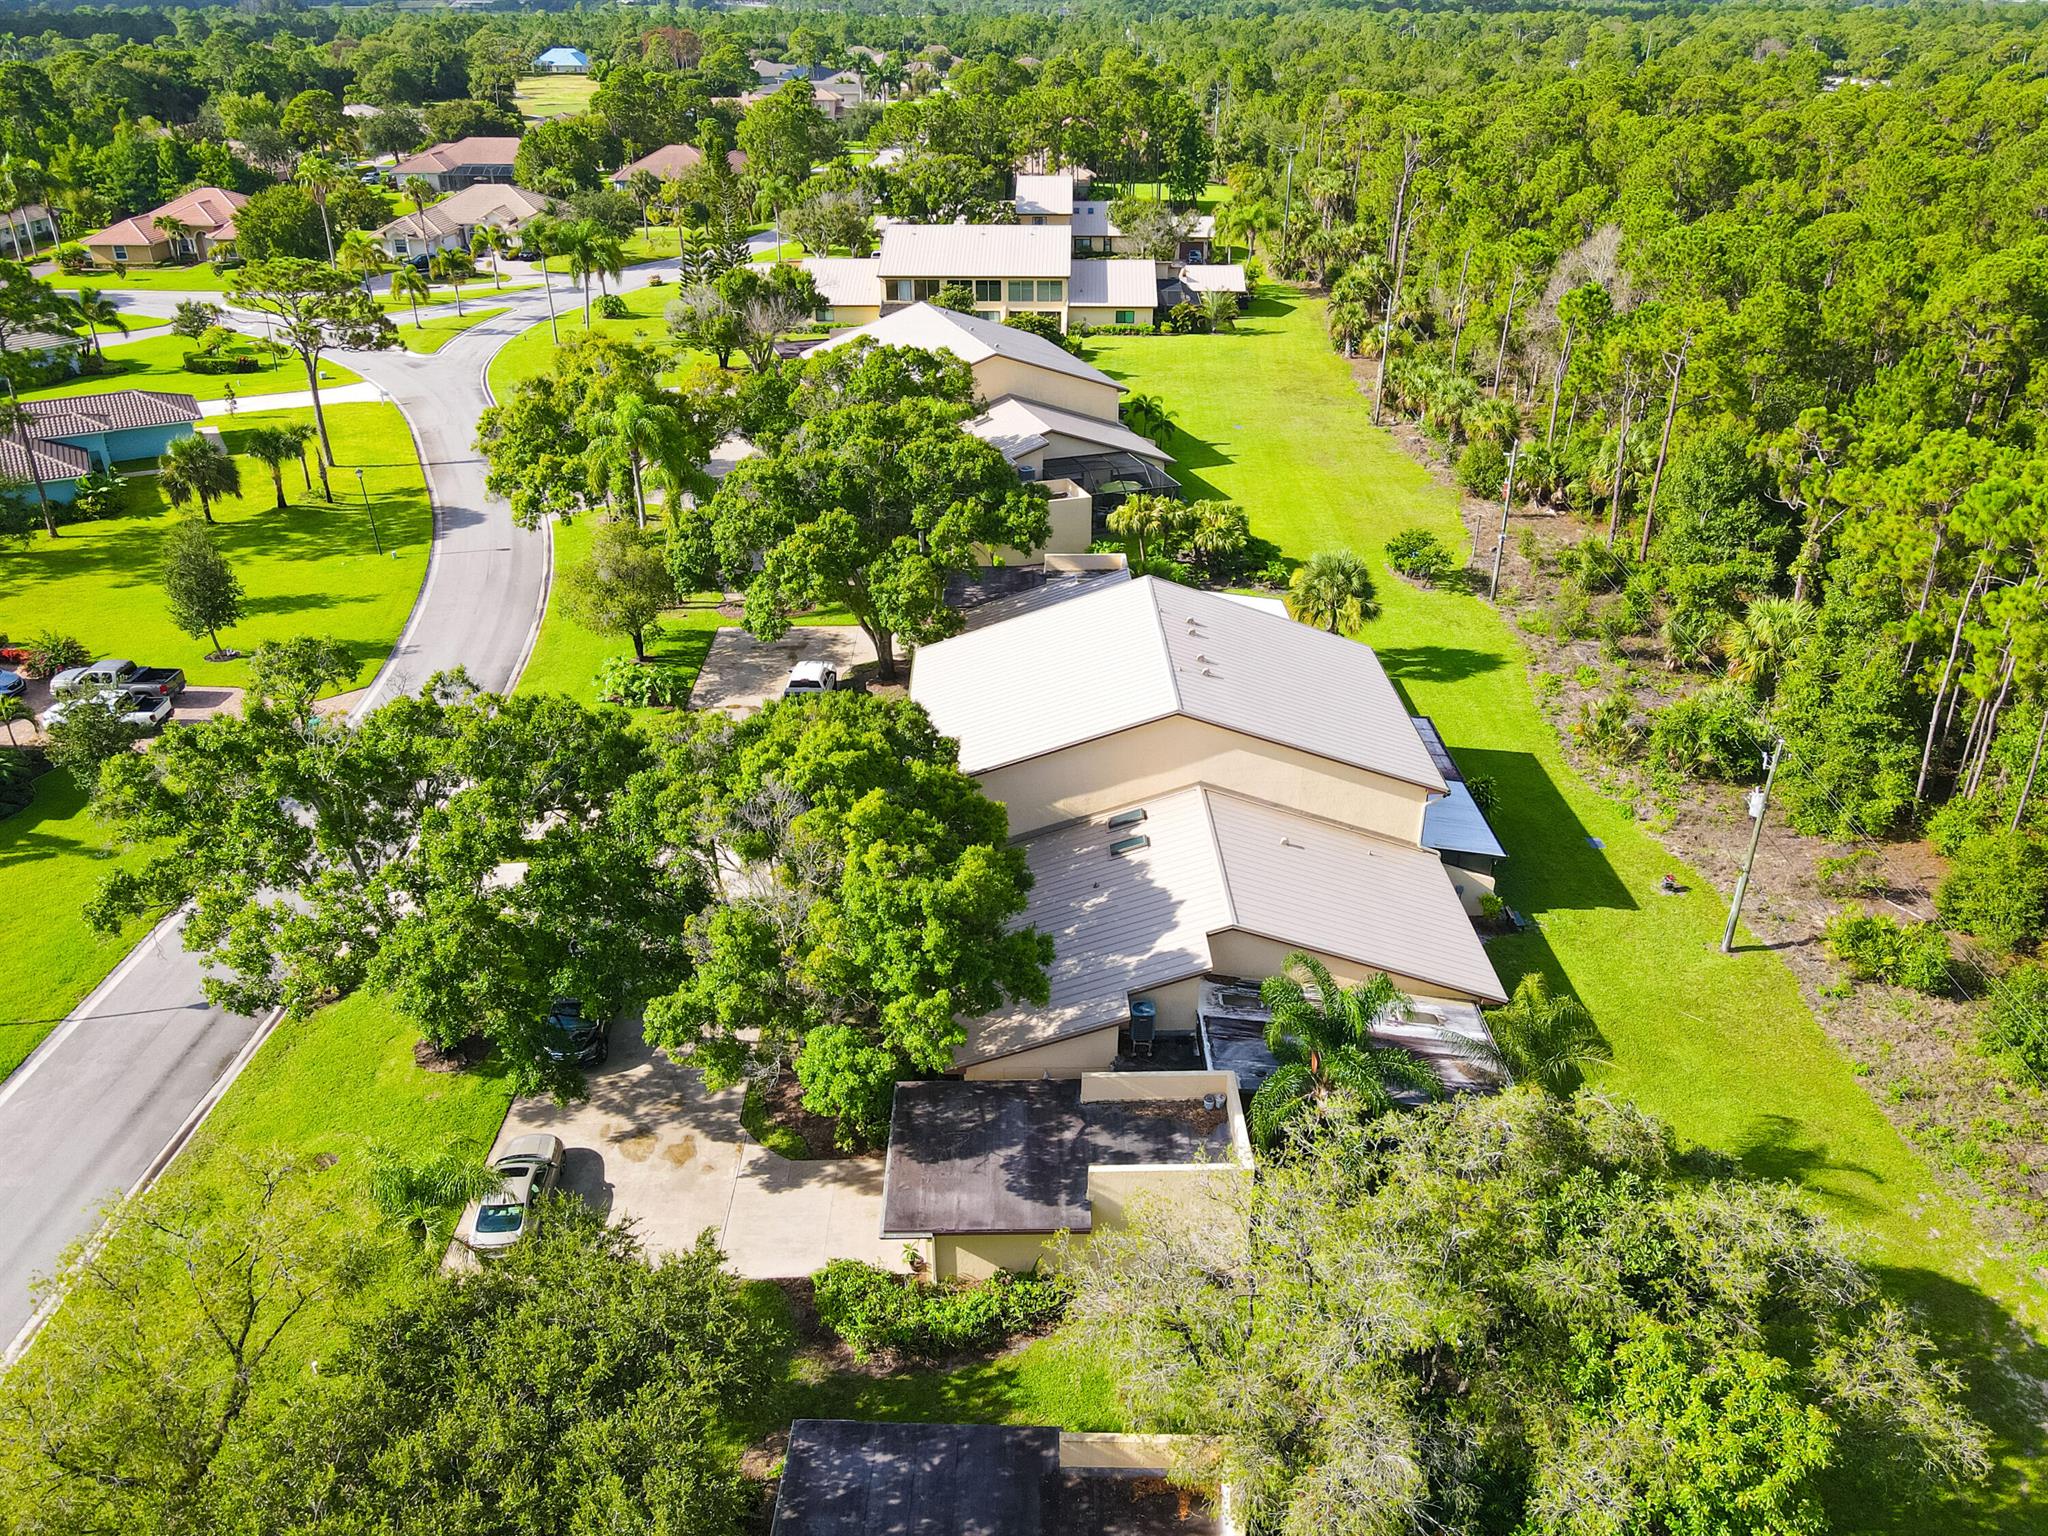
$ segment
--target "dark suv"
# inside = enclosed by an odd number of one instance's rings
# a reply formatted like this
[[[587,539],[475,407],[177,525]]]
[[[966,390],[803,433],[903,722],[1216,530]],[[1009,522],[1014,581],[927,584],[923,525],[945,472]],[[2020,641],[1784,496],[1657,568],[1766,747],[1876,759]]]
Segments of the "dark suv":
[[[564,997],[553,1002],[545,1021],[546,1029],[544,1049],[551,1060],[585,1066],[599,1064],[607,1060],[609,1044],[609,1019],[585,1017],[580,1000]]]

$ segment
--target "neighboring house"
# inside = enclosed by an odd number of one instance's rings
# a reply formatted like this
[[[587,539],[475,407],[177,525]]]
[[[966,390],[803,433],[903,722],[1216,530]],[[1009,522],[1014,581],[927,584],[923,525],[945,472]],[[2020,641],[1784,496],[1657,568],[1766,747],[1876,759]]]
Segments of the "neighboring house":
[[[1218,1514],[1165,1480],[1177,1460],[1173,1437],[1069,1432],[1047,1427],[868,1422],[800,1419],[792,1424],[779,1482],[771,1536],[1236,1536],[1227,1495]]]
[[[802,260],[801,267],[814,278],[823,303],[815,318],[823,324],[835,326],[864,326],[880,318],[882,292],[878,258],[826,257],[809,257]]]
[[[543,195],[514,186],[477,182],[418,212],[400,215],[375,231],[387,254],[400,259],[449,249],[467,251],[474,231],[483,226],[518,233],[533,217],[553,211],[558,205]]]
[[[1016,176],[1014,204],[1019,224],[1032,226],[1047,225],[1070,226],[1075,212],[1076,190],[1072,174],[1028,175]]]
[[[46,242],[54,241],[58,232],[54,217],[46,205],[31,203],[0,213],[0,243],[10,254],[18,257]]]
[[[632,162],[621,166],[609,179],[615,188],[623,191],[634,174],[644,170],[652,173],[664,182],[680,177],[702,165],[703,155],[694,145],[673,144],[658,148]],[[734,175],[742,174],[746,165],[746,154],[739,149],[727,152],[727,165]]]
[[[31,487],[39,471],[45,493],[52,502],[68,503],[74,498],[77,480],[92,472],[112,470],[118,463],[159,457],[175,439],[191,436],[202,413],[196,400],[187,394],[129,389],[102,394],[23,402],[34,468],[15,433],[0,436],[0,478]]]
[[[804,80],[812,78],[812,71],[809,66],[793,63],[755,59],[751,66],[759,84],[764,90],[769,92],[792,80]]]
[[[909,690],[941,731],[959,742],[961,767],[1007,808],[1013,836],[1073,821],[1203,782],[1361,828],[1419,850],[1427,804],[1446,795],[1447,786],[1372,648],[1213,593],[1146,577],[1108,585],[1052,609],[918,648]]]
[[[914,1244],[936,1280],[981,1279],[998,1270],[1028,1271],[1051,1258],[1046,1242],[1062,1232],[1083,1243],[1094,1230],[1122,1225],[1134,1200],[1169,1199],[1184,1213],[1209,1200],[1223,1220],[1234,1188],[1252,1178],[1254,1160],[1234,1080],[1225,1072],[1099,1072],[1053,1081],[981,1081],[946,1079],[896,1084],[883,1192],[882,1238]]]
[[[1484,896],[1495,891],[1497,866],[1507,855],[1430,717],[1416,716],[1413,724],[1447,783],[1446,797],[1431,803],[1425,812],[1421,843],[1439,854],[1468,913],[1479,914]]]
[[[1044,338],[977,315],[964,314],[926,303],[898,307],[884,304],[884,313],[874,322],[828,337],[813,350],[829,349],[867,338],[881,345],[911,347],[951,353],[970,364],[979,397],[987,401],[1014,395],[1101,420],[1116,421],[1122,388],[1114,379]]]
[[[1069,225],[1075,255],[1134,255],[1133,242],[1126,238],[1110,217],[1110,203],[1100,200],[1076,200]],[[1173,258],[1180,263],[1204,263],[1208,261],[1214,239],[1214,219],[1210,214],[1195,214],[1186,218],[1186,231]]]
[[[1013,395],[993,401],[981,415],[964,424],[967,431],[999,448],[1023,479],[1050,483],[1068,481],[1091,491],[1087,506],[1074,505],[1072,526],[1056,521],[1046,549],[1067,554],[1085,550],[1094,542],[1094,506],[1096,494],[1113,488],[1127,494],[1140,489],[1174,496],[1181,487],[1165,467],[1172,460],[1158,445],[1121,425]]]
[[[1250,292],[1243,264],[1212,264],[1190,263],[1179,268],[1174,278],[1194,299],[1213,292],[1229,293],[1242,300]]]
[[[88,345],[87,340],[74,334],[35,330],[18,333],[10,341],[5,350],[23,359],[25,365],[13,377],[25,387],[32,382],[46,382],[74,375],[80,371]]]
[[[935,299],[947,285],[964,285],[973,292],[976,315],[998,321],[1018,312],[1042,312],[1066,330],[1072,253],[1067,234],[1058,228],[1003,225],[940,225],[896,223],[883,229],[880,251],[884,311]]]
[[[1112,258],[1071,261],[1068,326],[1152,326],[1160,292],[1156,264],[1147,259]]]
[[[536,74],[587,74],[590,69],[590,59],[584,51],[576,48],[559,46],[548,49],[533,61],[532,72]]]
[[[818,99],[821,109],[825,109],[824,97],[829,96],[837,102],[837,108],[828,110],[828,115],[839,117],[852,108],[862,105],[866,100],[864,82],[859,73],[853,70],[842,70],[828,75],[814,82],[814,98]]]
[[[477,183],[511,183],[520,138],[509,136],[472,136],[436,145],[399,160],[388,174],[392,185],[402,188],[407,179],[418,176],[439,192],[452,192]]]
[[[121,263],[138,268],[204,258],[233,239],[235,215],[247,200],[243,194],[215,187],[199,187],[147,213],[124,219],[83,239],[82,243],[101,266]]]

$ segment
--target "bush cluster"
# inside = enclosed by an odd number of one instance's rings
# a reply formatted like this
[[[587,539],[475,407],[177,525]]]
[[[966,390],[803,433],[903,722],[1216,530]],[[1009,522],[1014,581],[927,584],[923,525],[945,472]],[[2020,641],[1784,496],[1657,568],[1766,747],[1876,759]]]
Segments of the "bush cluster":
[[[1651,749],[1655,757],[1670,768],[1697,777],[1735,783],[1749,776],[1758,765],[1759,743],[1755,701],[1745,688],[1729,684],[1717,684],[1680,698],[1656,712],[1651,727]]]
[[[1994,985],[1982,1020],[1986,1047],[2020,1066],[2037,1082],[2048,1083],[2048,969],[2032,963],[2016,967]]]
[[[2048,848],[2029,832],[2000,830],[1968,838],[1957,851],[1952,868],[1935,893],[1935,908],[1949,925],[2006,954],[2033,948],[2048,923]]]
[[[593,687],[598,697],[604,701],[636,707],[673,707],[687,700],[694,678],[688,669],[671,665],[637,662],[632,657],[620,655],[607,658],[593,678]]]
[[[1456,570],[1456,563],[1451,551],[1434,532],[1423,528],[1409,528],[1390,538],[1385,547],[1389,563],[1397,573],[1426,585],[1434,585]]]
[[[263,366],[262,360],[252,353],[242,352],[204,353],[192,352],[184,355],[183,364],[186,370],[195,374],[208,375],[246,374],[260,371]]]
[[[1855,979],[1901,986],[1930,995],[1943,995],[1951,989],[1948,939],[1936,924],[1919,922],[1901,923],[1889,916],[1844,909],[1828,922],[1822,932],[1832,954]]]
[[[847,1344],[857,1360],[885,1350],[909,1358],[928,1359],[995,1345],[1016,1334],[1051,1323],[1063,1313],[1071,1291],[1058,1277],[1001,1273],[971,1285],[934,1283],[894,1274],[867,1263],[844,1259],[831,1261],[816,1277],[814,1294],[820,1322]]]

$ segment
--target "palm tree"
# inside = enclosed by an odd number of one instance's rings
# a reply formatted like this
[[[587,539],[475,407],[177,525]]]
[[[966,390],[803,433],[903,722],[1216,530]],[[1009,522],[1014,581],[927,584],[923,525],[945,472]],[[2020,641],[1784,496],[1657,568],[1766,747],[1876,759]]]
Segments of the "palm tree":
[[[648,521],[642,469],[650,462],[667,465],[673,461],[683,427],[674,407],[650,401],[636,393],[625,393],[603,419],[601,429],[592,435],[588,448],[593,469],[620,465],[628,468],[638,527],[645,528]]]
[[[159,484],[172,506],[183,507],[196,499],[206,522],[212,524],[211,506],[214,500],[241,493],[241,479],[238,463],[210,438],[197,434],[174,441],[159,461]]]
[[[1121,413],[1126,427],[1162,447],[1179,431],[1162,401],[1156,395],[1142,393],[1129,396],[1122,403]]]
[[[248,430],[243,443],[250,455],[266,465],[273,476],[277,510],[288,508],[282,471],[282,465],[298,456],[301,442],[290,429],[285,427],[259,427]]]
[[[494,286],[503,287],[497,263],[497,247],[494,237],[498,231],[487,225],[479,225],[472,232],[469,243],[468,252],[473,268],[478,260],[489,257]]]
[[[780,222],[780,208],[792,200],[793,193],[787,180],[772,172],[764,172],[757,178],[754,207],[756,218],[764,206],[769,210],[775,237],[775,259],[780,260],[782,241]]]
[[[178,249],[180,242],[189,239],[194,233],[193,227],[174,217],[158,215],[153,221],[157,230],[171,249],[173,256],[181,254]]]
[[[558,250],[568,258],[570,274],[581,284],[586,332],[590,327],[590,280],[593,275],[599,276],[601,289],[604,275],[620,275],[624,268],[623,248],[617,238],[593,220],[583,219],[561,225],[557,231]]]
[[[448,284],[453,292],[458,318],[463,312],[460,288],[462,283],[475,275],[474,263],[466,252],[451,249],[437,252],[430,258],[430,276]],[[417,326],[417,308],[415,304],[415,317]]]
[[[548,265],[549,258],[560,253],[561,220],[547,214],[540,214],[528,221],[522,233],[524,242],[540,254],[539,268],[550,320],[551,338],[556,345],[560,343],[557,312],[554,305],[551,275]]]
[[[343,184],[343,173],[334,161],[322,155],[310,154],[300,158],[294,177],[295,182],[309,193],[320,211],[329,263],[335,262],[335,250],[327,204],[330,193]]]
[[[408,264],[398,267],[393,274],[391,290],[394,297],[409,300],[417,329],[421,326],[419,311],[419,302],[430,298],[430,289],[426,277],[416,268]]]
[[[355,229],[346,232],[335,258],[335,265],[341,270],[357,277],[367,295],[370,291],[370,279],[390,269],[391,263],[376,235],[368,230]]]
[[[1289,581],[1287,602],[1291,615],[1300,622],[1325,627],[1332,635],[1359,628],[1379,615],[1375,586],[1366,562],[1350,552],[1324,552],[1313,556],[1294,570]]]
[[[1155,542],[1163,544],[1185,517],[1186,510],[1183,504],[1163,494],[1142,493],[1129,496],[1108,514],[1105,521],[1109,532],[1136,543],[1138,564],[1145,564]]]
[[[649,238],[648,222],[650,206],[656,202],[662,190],[662,179],[653,172],[644,168],[634,171],[627,179],[625,189],[639,207],[643,242]]]
[[[120,312],[108,296],[93,288],[81,288],[69,302],[72,318],[87,326],[95,356],[104,360],[98,329],[103,326],[113,329],[125,335],[129,330]]]
[[[1340,298],[1331,300],[1326,309],[1326,323],[1331,340],[1347,358],[1355,357],[1359,342],[1372,330],[1372,319],[1363,302],[1355,298]]]
[[[1767,596],[1753,601],[1742,618],[1729,623],[1720,639],[1730,678],[1768,695],[1786,664],[1802,649],[1814,629],[1815,609],[1802,599]]]
[[[6,725],[10,747],[16,744],[15,723],[32,718],[30,712],[21,698],[14,695],[0,696],[0,724]]]
[[[1213,332],[1225,333],[1234,331],[1239,312],[1238,302],[1235,295],[1223,290],[1213,290],[1204,294],[1201,303],[1203,313]]]
[[[306,448],[316,440],[316,430],[312,424],[304,422],[294,422],[274,429],[290,441],[294,453],[300,462],[305,490],[310,496],[311,490],[310,468],[306,458]]]
[[[1285,971],[1262,982],[1261,999],[1270,1012],[1265,1041],[1279,1064],[1254,1093],[1248,1113],[1249,1128],[1260,1147],[1270,1147],[1281,1132],[1304,1110],[1327,1108],[1335,1095],[1348,1099],[1365,1114],[1376,1115],[1395,1107],[1394,1089],[1406,1089],[1434,1099],[1444,1092],[1442,1081],[1426,1062],[1401,1047],[1374,1043],[1373,1028],[1403,1006],[1403,994],[1384,973],[1376,973],[1351,988],[1340,987],[1320,960],[1301,952],[1289,954]]]
[[[436,190],[426,178],[416,175],[405,178],[401,190],[414,204],[416,217],[420,221],[420,228],[424,230],[423,216],[425,207],[439,195]]]
[[[401,1233],[416,1240],[432,1254],[446,1246],[463,1206],[496,1192],[503,1180],[483,1162],[459,1148],[448,1147],[414,1162],[391,1148],[373,1148],[367,1188],[374,1204]]]
[[[1542,973],[1530,972],[1519,981],[1508,1006],[1487,1011],[1486,1018],[1492,1037],[1491,1046],[1474,1046],[1468,1054],[1485,1067],[1521,1082],[1531,1083],[1556,1096],[1569,1096],[1583,1081],[1583,1068],[1612,1060],[1587,1010],[1573,996],[1551,996]]]

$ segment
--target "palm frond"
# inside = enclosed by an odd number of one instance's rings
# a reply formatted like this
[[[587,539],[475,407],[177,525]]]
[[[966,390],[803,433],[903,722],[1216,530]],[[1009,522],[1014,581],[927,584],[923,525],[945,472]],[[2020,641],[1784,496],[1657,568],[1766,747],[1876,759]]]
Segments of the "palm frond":
[[[1248,1128],[1256,1144],[1262,1148],[1270,1147],[1278,1134],[1312,1096],[1316,1085],[1313,1077],[1304,1064],[1284,1064],[1267,1076],[1253,1096],[1247,1112]]]

